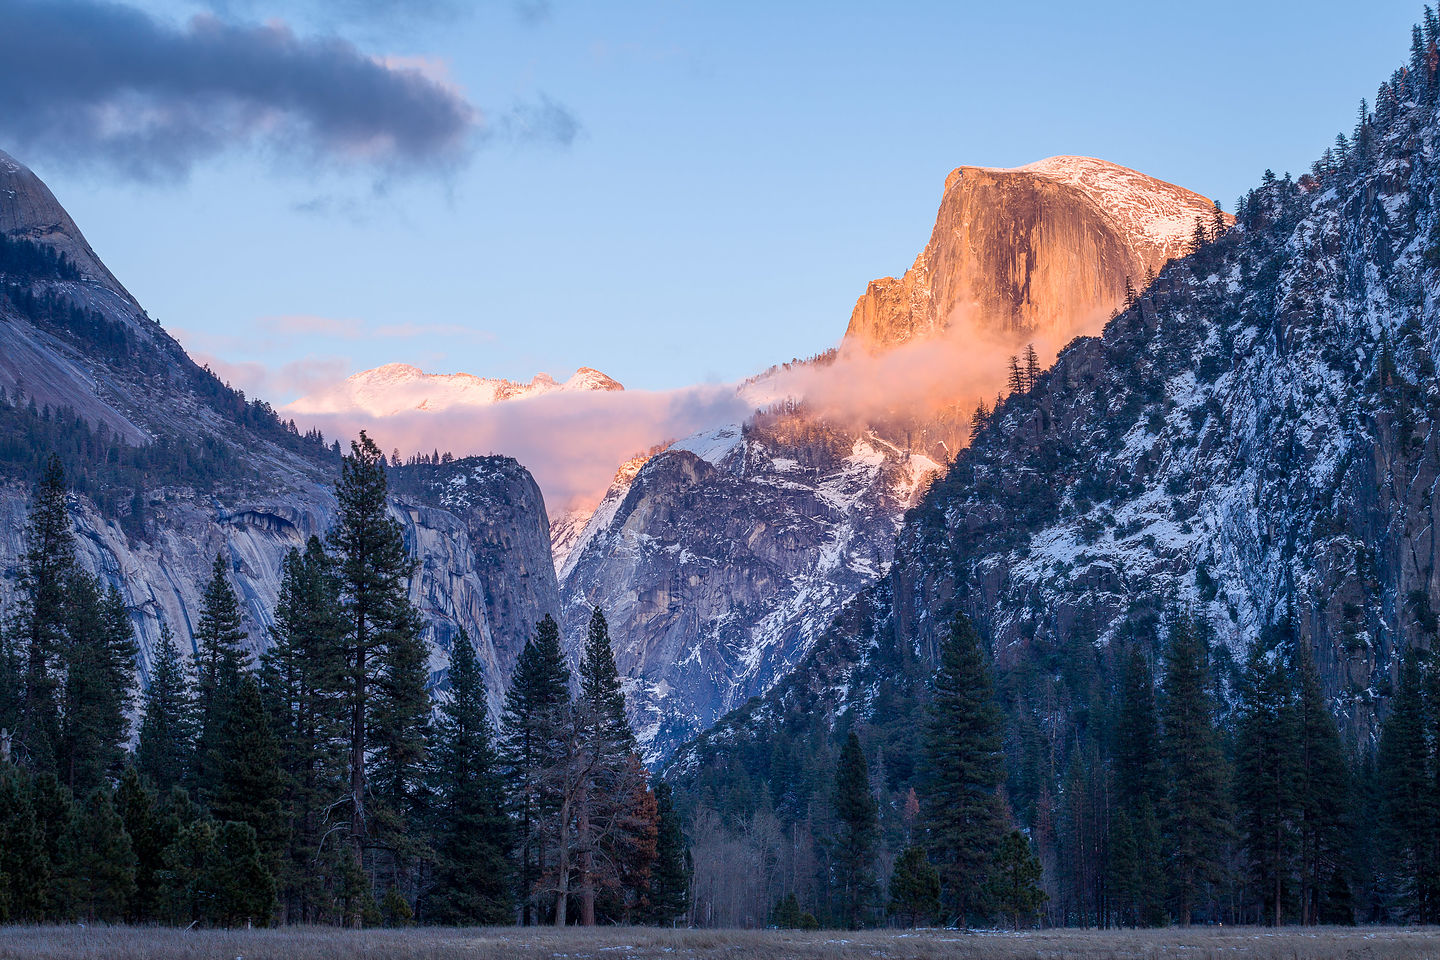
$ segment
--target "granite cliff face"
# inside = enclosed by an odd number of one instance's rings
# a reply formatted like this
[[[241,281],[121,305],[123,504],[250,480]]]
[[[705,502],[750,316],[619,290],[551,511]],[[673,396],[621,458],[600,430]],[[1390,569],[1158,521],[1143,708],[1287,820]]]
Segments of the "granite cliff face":
[[[874,351],[937,334],[956,326],[977,328],[1020,344],[1037,338],[1058,347],[1080,333],[1092,333],[1124,302],[1127,278],[1137,288],[1169,259],[1186,252],[1198,216],[1207,224],[1214,218],[1213,202],[1190,191],[1105,161],[1079,157],[1057,157],[1014,169],[960,167],[949,175],[930,242],[902,278],[886,277],[873,281],[853,309],[844,344]]]
[[[845,392],[883,394],[895,385],[863,380],[871,366],[847,362],[853,352],[880,355],[921,342],[932,355],[917,362],[947,365],[946,351],[968,351],[977,337],[995,354],[991,380],[946,385],[969,406],[916,399],[917,409],[888,409],[884,416],[840,417],[786,399],[783,385],[794,371],[776,371],[745,386],[774,406],[747,423],[683,440],[649,458],[630,480],[624,471],[580,534],[566,524],[561,590],[569,641],[578,650],[590,606],[599,604],[608,614],[636,725],[650,762],[661,763],[675,747],[793,672],[847,603],[888,569],[902,520],[943,464],[967,441],[974,400],[993,393],[1006,352],[1018,353],[1031,338],[1061,343],[1077,334],[1097,331],[1124,299],[1127,276],[1138,281],[1189,245],[1196,217],[1213,218],[1212,201],[1121,167],[1085,158],[1057,158],[1017,170],[962,168],[950,176],[930,243],[903,280],[877,280],[859,303],[839,351],[809,364],[816,377],[834,363]]]
[[[156,466],[117,491],[115,479],[94,465],[83,465],[72,507],[82,563],[125,596],[142,642],[139,669],[144,679],[162,620],[186,643],[198,616],[199,597],[217,552],[228,559],[255,651],[266,645],[284,553],[327,531],[335,508],[333,489],[339,457],[317,437],[302,438],[261,404],[247,403],[194,363],[114,279],[45,185],[19,163],[0,153],[0,233],[62,250],[79,269],[79,279],[0,273],[0,385],[12,411],[17,395],[47,411],[69,410],[92,429],[104,428],[95,442],[154,450]],[[394,470],[391,507],[418,567],[410,588],[433,640],[432,678],[442,683],[450,642],[464,628],[479,650],[496,698],[535,620],[559,608],[543,498],[529,473],[508,457],[484,457]],[[8,476],[0,476],[0,601],[9,603],[14,591],[28,505],[27,462],[6,460]],[[195,451],[212,467],[186,470],[176,450]]]
[[[1212,626],[1222,662],[1239,662],[1265,626],[1294,612],[1342,725],[1362,743],[1375,734],[1405,649],[1436,649],[1440,587],[1436,535],[1440,486],[1440,309],[1440,120],[1431,82],[1406,85],[1401,75],[1382,90],[1384,112],[1366,118],[1346,156],[1329,154],[1297,182],[1267,174],[1223,239],[1164,269],[1155,284],[1097,337],[1077,340],[1029,392],[1011,397],[906,520],[888,576],[858,597],[784,683],[727,718],[675,762],[679,772],[761,756],[774,729],[814,730],[842,717],[883,724],[876,684],[906,671],[920,683],[936,661],[936,641],[955,609],[971,615],[1003,669],[1077,636],[1101,651],[1113,639],[1180,606]]]

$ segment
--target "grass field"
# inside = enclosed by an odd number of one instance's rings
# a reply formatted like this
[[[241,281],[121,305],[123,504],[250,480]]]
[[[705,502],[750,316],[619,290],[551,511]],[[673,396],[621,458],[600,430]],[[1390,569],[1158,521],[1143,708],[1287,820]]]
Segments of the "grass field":
[[[1303,929],[1224,928],[1108,932],[1063,930],[1023,933],[935,931],[674,931],[639,928],[606,928],[597,930],[439,929],[349,931],[323,928],[235,931],[190,931],[142,928],[0,927],[0,958],[7,960],[337,960],[354,957],[381,960],[499,960],[534,958],[565,960],[620,958],[799,960],[826,958],[976,958],[980,960],[1022,960],[1039,957],[1063,960],[1120,960],[1176,957],[1188,960],[1233,960],[1252,957],[1264,960],[1372,960],[1440,958],[1440,928],[1345,928]]]

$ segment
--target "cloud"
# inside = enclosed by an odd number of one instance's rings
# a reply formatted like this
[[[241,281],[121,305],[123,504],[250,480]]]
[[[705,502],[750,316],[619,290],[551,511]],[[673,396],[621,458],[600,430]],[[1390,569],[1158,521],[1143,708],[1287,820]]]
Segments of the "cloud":
[[[364,428],[386,452],[396,447],[406,454],[434,449],[459,455],[496,453],[513,457],[528,468],[543,490],[550,515],[597,502],[621,462],[664,439],[677,438],[726,423],[739,422],[752,412],[731,384],[662,391],[556,393],[484,406],[456,407],[437,412],[415,411],[383,417],[352,413],[295,416],[305,426],[319,426],[327,436],[353,436]]]
[[[0,131],[21,155],[44,156],[55,161],[104,166],[141,181],[183,177],[197,161],[236,146],[264,147],[324,164],[376,169],[391,174],[450,164],[466,156],[482,129],[482,115],[431,63],[383,62],[335,36],[300,37],[282,22],[246,27],[201,14],[179,29],[130,7],[101,0],[0,0],[0,91]]]
[[[345,376],[350,364],[349,358],[332,356],[311,357],[289,362],[276,367],[254,362],[230,363],[205,353],[196,352],[191,355],[196,362],[209,367],[221,380],[244,392],[252,398],[267,399],[279,396],[302,394],[327,385]]]

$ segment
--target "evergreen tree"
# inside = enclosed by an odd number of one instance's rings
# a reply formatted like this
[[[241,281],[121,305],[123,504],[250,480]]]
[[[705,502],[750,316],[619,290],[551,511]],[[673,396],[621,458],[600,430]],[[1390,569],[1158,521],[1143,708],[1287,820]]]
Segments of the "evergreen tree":
[[[1165,916],[1162,892],[1165,884],[1165,863],[1156,812],[1164,797],[1162,779],[1158,721],[1153,675],[1148,658],[1138,646],[1132,645],[1125,655],[1121,681],[1120,701],[1114,731],[1115,810],[1112,817],[1110,882],[1115,900],[1114,907],[1127,924],[1155,926],[1164,922]]]
[[[7,631],[0,627],[0,762],[9,761],[12,739],[21,713],[23,686],[22,655]]]
[[[18,721],[13,740],[15,755],[37,771],[55,771],[60,735],[59,713],[60,661],[67,626],[67,591],[75,564],[74,543],[66,499],[65,473],[58,456],[51,454],[35,491],[25,536],[26,548],[21,558],[16,604],[10,624],[11,641],[23,652],[24,662]]]
[[[195,820],[183,826],[164,854],[166,868],[162,875],[162,901],[170,921],[180,925],[196,922],[213,926],[232,926],[247,922],[264,923],[273,913],[275,905],[275,882],[264,868],[254,829],[246,824],[234,822],[220,823],[208,817]]]
[[[93,576],[74,570],[71,575],[66,643],[62,658],[64,666],[63,707],[59,760],[63,777],[75,795],[86,795],[120,770],[128,737],[128,712],[137,647],[127,607],[113,586],[103,595]]]
[[[435,858],[434,881],[422,904],[427,918],[449,925],[502,924],[513,918],[509,856],[511,825],[505,807],[504,787],[492,735],[482,669],[468,635],[462,631],[454,640],[449,671],[450,698],[441,704],[432,754],[432,791],[435,797],[433,850]]]
[[[209,803],[219,786],[223,733],[248,657],[244,647],[247,635],[244,629],[238,600],[228,578],[228,567],[222,554],[216,554],[210,579],[203,593],[200,615],[194,634],[196,669],[196,705],[197,743],[191,776],[201,802]]]
[[[689,851],[682,829],[680,815],[674,804],[672,787],[667,782],[657,780],[654,785],[658,824],[655,862],[650,879],[646,921],[654,925],[669,926],[688,911],[692,868]]]
[[[1002,818],[996,790],[1004,781],[1000,712],[994,701],[991,678],[974,627],[965,615],[957,613],[941,649],[941,665],[933,680],[924,747],[925,775],[924,807],[926,848],[941,872],[943,887],[942,903],[949,916],[964,920],[982,911],[985,886],[1002,834]]]
[[[160,871],[164,869],[163,854],[165,848],[173,839],[173,830],[161,811],[156,791],[145,785],[135,766],[126,767],[115,793],[115,805],[126,834],[130,839],[136,860],[135,873],[135,891],[129,902],[127,919],[132,922],[152,922],[160,916]]]
[[[1026,390],[1025,375],[1019,360],[1016,356],[1011,356],[1008,361],[1008,370],[1007,377],[1008,393],[1012,396],[1020,394]]]
[[[99,787],[93,789],[72,816],[60,844],[59,874],[67,916],[118,923],[124,919],[129,898],[135,893],[136,859],[130,839],[116,810],[109,788]]]
[[[1027,343],[1024,355],[1024,381],[1026,390],[1033,388],[1037,382],[1041,372],[1039,358],[1033,343]]]
[[[1043,869],[1031,848],[1028,840],[1019,830],[1011,830],[1003,839],[995,855],[995,864],[992,873],[992,895],[996,910],[1010,921],[1013,930],[1032,923],[1048,896],[1039,887]]]
[[[597,606],[592,612],[580,668],[580,694],[575,704],[576,750],[568,771],[560,771],[561,796],[573,794],[574,839],[581,925],[596,923],[596,902],[603,887],[619,894],[623,901],[637,882],[648,886],[648,874],[654,851],[653,799],[649,793],[643,768],[636,761],[637,745],[626,715],[625,700],[604,614]],[[563,822],[556,825],[557,835],[565,832]]]
[[[181,784],[193,759],[195,728],[194,703],[189,679],[169,625],[162,623],[149,682],[143,697],[140,725],[135,757],[136,770],[160,791],[165,792]]]
[[[1293,635],[1292,669],[1298,686],[1297,721],[1300,744],[1300,865],[1301,923],[1354,923],[1353,905],[1349,883],[1351,865],[1348,851],[1351,831],[1348,813],[1352,799],[1349,767],[1334,716],[1326,703],[1309,643]]]
[[[1226,847],[1231,835],[1226,766],[1214,720],[1215,712],[1208,663],[1208,640],[1201,627],[1184,614],[1172,619],[1160,708],[1162,738],[1161,745],[1166,792],[1163,829],[1169,860],[1167,867],[1175,913],[1185,926],[1191,923],[1195,910],[1208,902],[1211,890],[1223,877]]]
[[[1381,800],[1381,840],[1392,888],[1396,894],[1393,906],[1399,915],[1416,923],[1440,922],[1440,865],[1434,856],[1440,824],[1440,812],[1437,808],[1436,767],[1427,729],[1431,722],[1425,689],[1426,680],[1418,654],[1412,652],[1402,661],[1398,685],[1381,732],[1377,761]]]
[[[218,820],[245,823],[253,829],[266,872],[273,875],[280,862],[287,840],[287,823],[282,806],[285,787],[280,762],[280,746],[271,727],[258,682],[253,674],[248,673],[241,678],[219,738],[217,780],[209,806],[211,814]]]
[[[0,763],[0,920],[9,923],[40,923],[49,915],[53,865],[47,847],[44,828],[38,818],[32,779],[25,769],[10,763]]]
[[[889,886],[890,896],[888,911],[891,916],[911,927],[932,923],[939,914],[941,885],[939,872],[927,859],[923,848],[913,845],[906,848],[895,862]]]
[[[386,844],[397,859],[413,851],[404,843],[413,795],[423,773],[423,740],[428,704],[424,688],[426,655],[419,637],[419,621],[408,599],[408,579],[411,569],[400,526],[389,514],[386,476],[379,449],[363,431],[343,461],[337,488],[338,518],[327,539],[338,579],[349,690],[349,788],[350,838],[357,864],[365,865],[366,847],[374,838]],[[379,803],[378,839],[371,836],[369,798],[373,795]],[[372,786],[368,763],[372,752],[379,768]]]
[[[347,792],[346,757],[349,684],[341,632],[338,585],[320,539],[311,536],[303,553],[293,550],[284,558],[271,647],[262,658],[262,674],[268,707],[274,719],[286,781],[285,806],[289,843],[277,876],[283,918],[315,923],[327,917],[340,881],[340,845],[327,840],[340,820],[334,801]]]
[[[502,722],[502,756],[519,844],[519,879],[522,907],[520,919],[525,926],[541,920],[535,899],[546,865],[546,851],[541,826],[549,819],[553,799],[543,790],[544,771],[559,763],[565,745],[564,730],[570,699],[569,676],[556,622],[547,614],[537,625],[519,657],[507,695]]]
[[[874,873],[873,862],[879,837],[878,807],[870,788],[868,763],[857,735],[852,729],[843,745],[836,768],[833,797],[833,808],[837,828],[834,843],[834,861],[841,922],[849,929],[857,929],[867,919],[876,894],[877,881]]]
[[[1298,716],[1287,662],[1271,631],[1251,650],[1241,691],[1235,778],[1235,790],[1241,835],[1256,894],[1263,900],[1262,919],[1278,927],[1298,900],[1297,880],[1299,855],[1300,747]]]

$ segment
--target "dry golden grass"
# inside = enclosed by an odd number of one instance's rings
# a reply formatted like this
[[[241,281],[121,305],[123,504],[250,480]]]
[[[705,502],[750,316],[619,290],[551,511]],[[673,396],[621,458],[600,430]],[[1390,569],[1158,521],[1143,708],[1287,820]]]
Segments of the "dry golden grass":
[[[1332,960],[1433,960],[1440,957],[1440,928],[1338,928],[1306,929],[1220,928],[1110,932],[1059,930],[1018,934],[944,931],[887,931],[839,932],[668,930],[625,928],[548,930],[506,928],[355,931],[296,927],[275,930],[199,931],[142,928],[0,927],[0,960],[339,960],[358,957],[379,960],[520,960],[604,960],[608,958],[684,960],[817,960],[821,958],[915,960],[970,957],[979,960],[1118,960],[1168,958],[1191,960]]]

